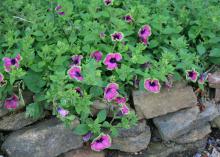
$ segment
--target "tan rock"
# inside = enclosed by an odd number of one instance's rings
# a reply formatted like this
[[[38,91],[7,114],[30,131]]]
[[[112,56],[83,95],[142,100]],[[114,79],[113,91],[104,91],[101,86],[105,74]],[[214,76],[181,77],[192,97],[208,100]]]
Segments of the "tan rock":
[[[209,75],[208,79],[209,85],[211,88],[220,88],[220,71],[216,71],[216,72],[210,75]]]
[[[216,89],[215,94],[215,102],[220,102],[220,89]]]
[[[196,97],[191,86],[187,86],[183,83],[176,83],[173,89],[170,90],[164,89],[159,93],[158,94],[150,93],[146,91],[134,91],[133,94],[133,98],[135,107],[137,112],[140,112],[136,114],[139,115],[144,115],[146,119],[152,118],[157,116],[164,115],[168,113],[177,111],[184,108],[191,107],[196,105],[197,101]]]
[[[87,147],[83,147],[85,148],[73,150],[63,154],[62,157],[105,157],[105,156],[104,152],[95,152],[90,149],[92,148]]]

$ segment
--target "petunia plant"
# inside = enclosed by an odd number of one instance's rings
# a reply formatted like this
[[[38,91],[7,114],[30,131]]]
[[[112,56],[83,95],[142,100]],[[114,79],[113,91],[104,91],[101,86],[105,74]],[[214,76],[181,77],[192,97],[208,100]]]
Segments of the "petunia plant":
[[[26,110],[26,115],[35,118],[41,117],[47,111],[58,118],[71,128],[72,120],[78,119],[80,123],[73,131],[82,136],[85,142],[91,142],[91,150],[98,151],[111,147],[112,142],[111,137],[117,136],[119,128],[129,128],[137,122],[137,118],[132,107],[131,90],[142,90],[156,94],[164,88],[171,90],[174,82],[181,79],[189,81],[192,85],[203,89],[205,85],[210,69],[214,65],[220,64],[220,15],[220,3],[216,0],[195,0],[191,1],[185,0],[178,1],[156,0],[78,0],[38,0],[38,2],[26,0],[4,0],[0,6],[0,31],[1,35],[0,44],[0,100],[1,106],[13,112],[17,109]],[[101,109],[94,108],[97,102],[106,105]],[[26,93],[32,95],[31,102],[26,101]]]

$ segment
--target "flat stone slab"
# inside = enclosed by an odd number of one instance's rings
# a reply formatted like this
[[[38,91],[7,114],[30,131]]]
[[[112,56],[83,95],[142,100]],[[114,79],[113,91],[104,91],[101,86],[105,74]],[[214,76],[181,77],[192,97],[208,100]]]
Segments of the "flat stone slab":
[[[220,89],[216,89],[215,94],[215,102],[220,102]]]
[[[98,152],[92,151],[90,147],[84,147],[80,149],[76,149],[63,154],[64,155],[58,156],[61,157],[105,157],[105,155],[104,151],[100,152]]]
[[[205,124],[210,121],[211,121],[219,115],[219,112],[217,107],[218,106],[213,103],[209,102],[205,102],[204,104],[206,108],[205,109],[204,111],[200,113],[200,111],[198,107],[197,106],[179,111],[174,113],[172,113],[162,116],[153,119],[154,123],[158,129],[161,136],[163,140],[172,140],[185,134],[191,131],[192,130],[197,128]]]
[[[184,108],[195,106],[197,102],[197,99],[193,91],[192,87],[188,86],[187,86],[183,83],[176,83],[174,87],[170,90],[163,88],[161,92],[157,94],[146,92],[148,91],[133,91],[133,98],[136,111],[138,115],[142,115],[143,114],[146,119],[148,119],[159,116],[164,115],[168,113],[177,111]]]
[[[40,123],[36,125],[19,130],[10,134],[8,138],[5,141],[2,146],[2,150],[7,153],[8,157],[55,157],[61,154],[70,150],[80,148],[83,144],[81,136],[75,135],[71,129],[65,127],[64,124],[56,119],[52,119]],[[77,119],[73,123],[73,127],[74,127],[79,123]]]
[[[215,73],[209,75],[208,78],[209,86],[212,88],[220,88],[220,71],[216,71]]]
[[[7,131],[11,131],[20,129],[31,124],[32,124],[38,120],[40,119],[36,119],[28,118],[25,116],[25,112],[20,112],[22,113],[13,114],[6,116],[1,119],[0,120],[0,130]]]
[[[0,108],[0,118],[8,114],[9,112],[9,111],[3,108]]]
[[[131,128],[126,131],[123,129],[124,130],[120,130],[119,136],[112,139],[112,145],[111,149],[119,150],[125,152],[137,152],[141,150],[146,149],[150,141],[151,136],[150,127],[146,125],[146,123],[145,121],[138,124],[138,125]]]
[[[192,143],[199,140],[204,139],[210,132],[211,134],[211,129],[210,124],[206,123],[208,124],[206,124],[203,126],[193,130],[186,134],[182,136],[177,138],[178,139],[172,140],[175,141],[176,143],[183,144],[188,143]]]

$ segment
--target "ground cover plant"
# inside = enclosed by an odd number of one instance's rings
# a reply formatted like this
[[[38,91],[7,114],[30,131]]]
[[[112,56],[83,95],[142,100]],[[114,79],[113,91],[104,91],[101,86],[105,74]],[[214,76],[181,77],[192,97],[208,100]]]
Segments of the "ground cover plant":
[[[207,1],[199,0],[190,1],[186,0],[176,1],[168,0],[113,0],[40,0],[36,1],[24,0],[2,0],[0,7],[0,64],[0,96],[1,106],[13,112],[19,108],[26,110],[26,115],[38,119],[47,109],[69,126],[74,119],[80,119],[80,124],[73,131],[83,136],[84,141],[91,141],[91,148],[96,151],[100,151],[111,146],[111,136],[117,136],[119,128],[128,128],[138,122],[134,112],[130,110],[128,104],[133,102],[128,99],[133,89],[143,90],[154,93],[159,93],[162,87],[172,89],[172,82],[184,78],[202,89],[208,76],[209,68],[220,63],[220,5],[218,0],[211,0]],[[107,108],[99,111],[97,115],[92,113],[92,105],[95,100],[102,100],[108,104]],[[26,104],[24,93],[27,91],[33,95],[32,103]]]

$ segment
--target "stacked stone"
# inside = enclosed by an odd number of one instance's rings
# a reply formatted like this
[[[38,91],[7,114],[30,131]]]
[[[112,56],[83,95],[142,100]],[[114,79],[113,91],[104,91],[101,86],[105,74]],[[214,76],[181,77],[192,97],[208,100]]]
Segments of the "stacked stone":
[[[119,130],[119,136],[112,139],[112,145],[111,150],[117,150],[121,152],[112,157],[133,157],[132,153],[136,153],[134,156],[138,156],[136,152],[142,152],[142,156],[153,157],[168,157],[168,156],[179,152],[188,151],[195,151],[197,148],[205,146],[207,139],[207,135],[211,132],[210,121],[215,121],[218,117],[220,120],[218,106],[213,102],[208,101],[204,102],[205,109],[202,112],[197,105],[197,98],[193,91],[192,87],[183,82],[177,84],[170,90],[163,88],[161,92],[157,94],[153,94],[145,91],[133,91],[133,95],[134,109],[138,116],[139,121],[137,125],[129,129],[123,129]],[[74,134],[71,130],[80,122],[77,120],[73,121],[72,128],[66,128],[63,123],[54,118],[47,120],[41,120],[41,122],[36,122],[37,120],[26,118],[24,112],[12,114],[5,110],[0,110],[0,131],[10,133],[5,138],[1,148],[9,157],[64,157],[82,157],[86,156],[93,157],[104,157],[106,153],[102,152],[98,153],[90,150],[90,148],[83,146],[83,142],[82,137]],[[95,115],[99,110],[108,108],[108,105],[98,101],[93,104],[93,114]],[[155,140],[156,136],[159,140]]]
[[[216,103],[220,103],[220,71],[216,71],[215,73],[209,75],[208,81],[209,83],[209,87],[215,89],[215,94],[214,99]],[[212,123],[214,128],[215,127],[216,127],[220,129],[220,116],[219,116],[215,118]],[[220,110],[220,105],[219,107],[219,112]]]

